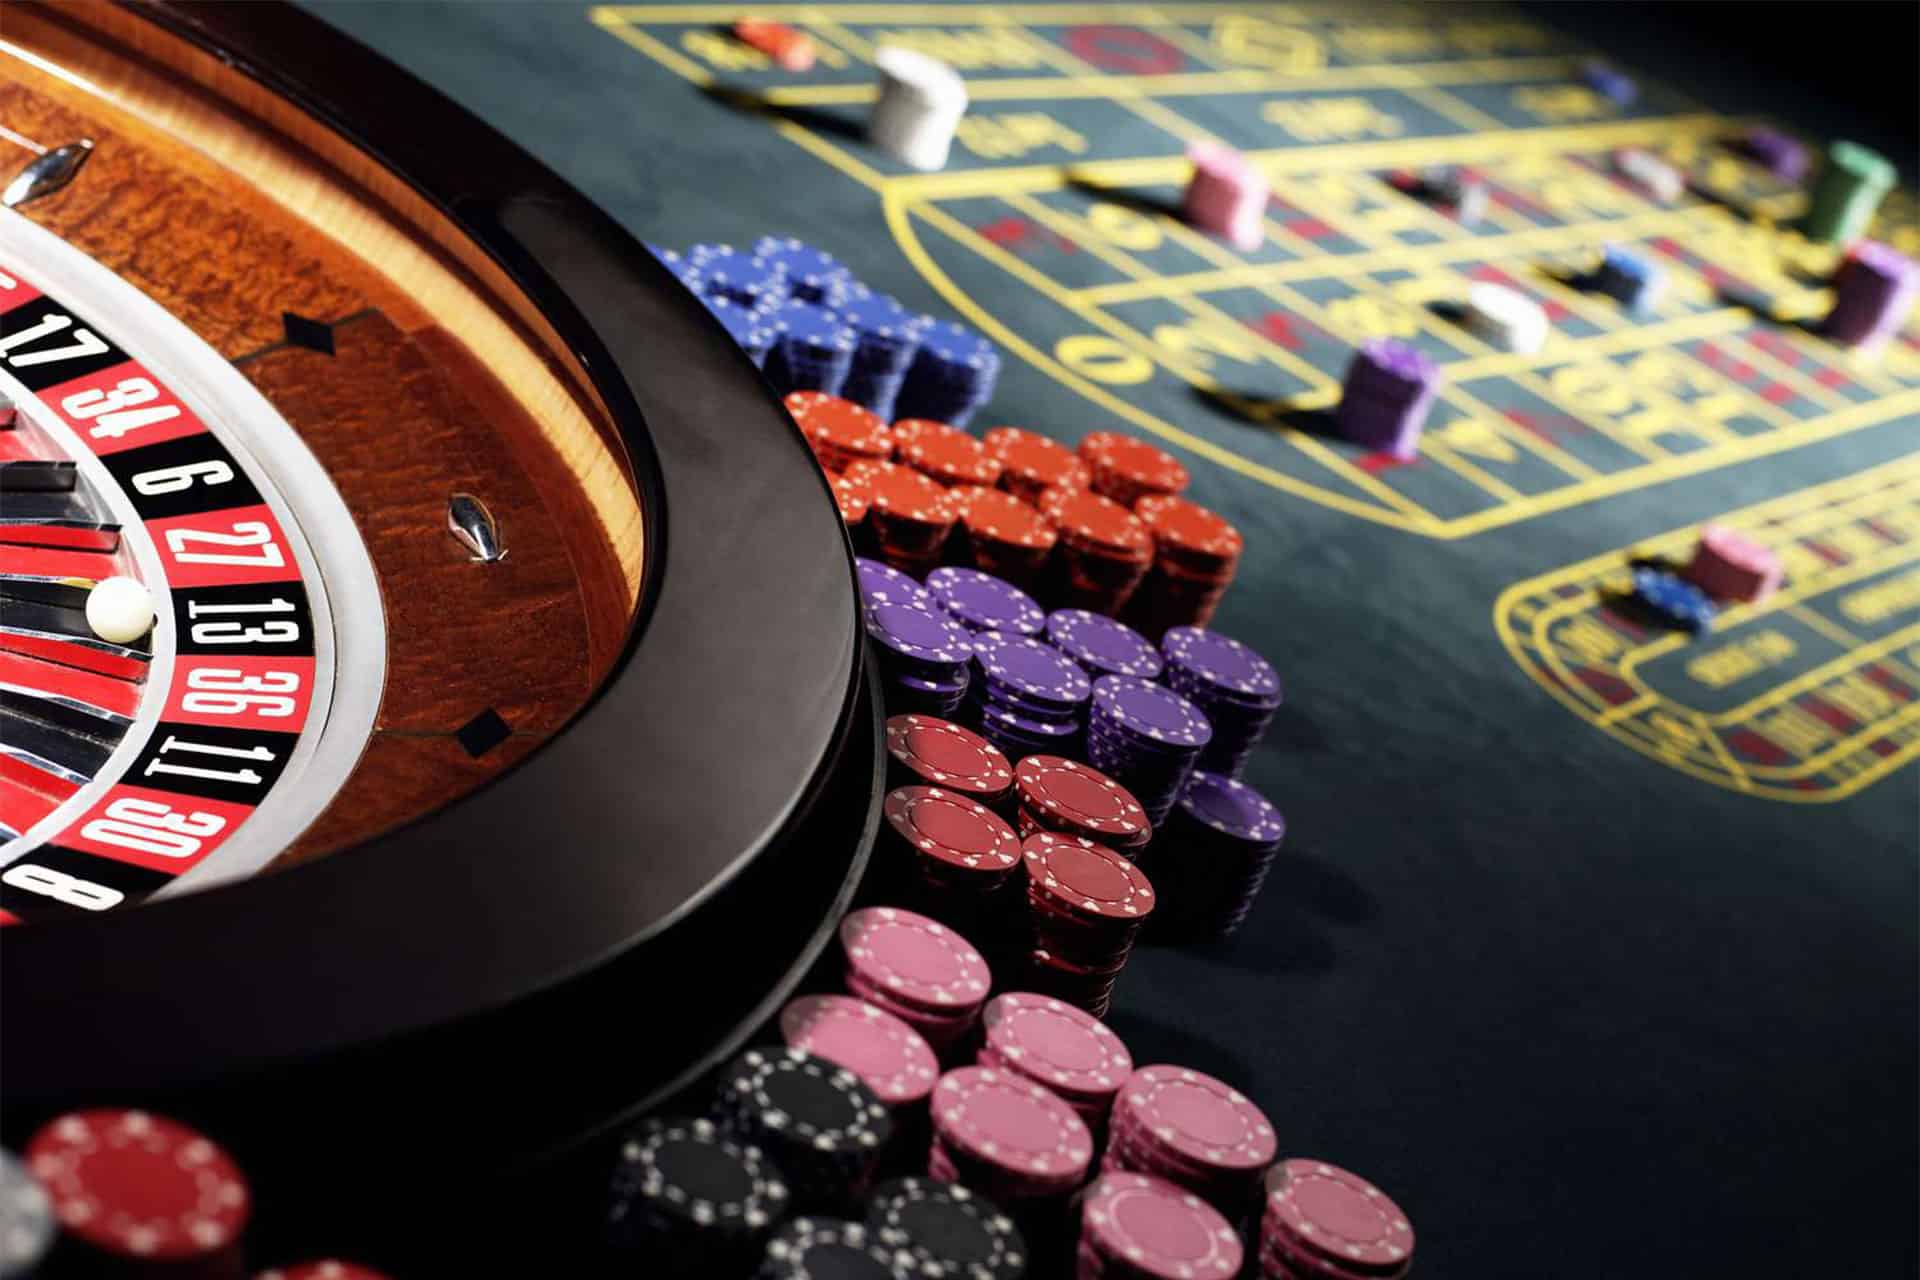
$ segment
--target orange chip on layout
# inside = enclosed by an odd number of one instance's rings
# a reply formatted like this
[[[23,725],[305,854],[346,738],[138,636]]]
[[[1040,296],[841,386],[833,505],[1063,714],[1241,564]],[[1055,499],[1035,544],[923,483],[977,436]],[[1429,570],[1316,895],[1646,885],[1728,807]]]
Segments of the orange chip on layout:
[[[816,62],[816,49],[810,36],[782,23],[756,19],[740,19],[734,24],[733,33],[737,39],[767,56],[782,69],[798,72],[810,70]]]

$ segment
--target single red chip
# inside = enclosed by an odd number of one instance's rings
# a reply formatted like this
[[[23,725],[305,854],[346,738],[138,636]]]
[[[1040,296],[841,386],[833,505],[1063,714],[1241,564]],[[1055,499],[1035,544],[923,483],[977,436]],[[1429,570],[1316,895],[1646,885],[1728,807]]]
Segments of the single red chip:
[[[1084,552],[1130,561],[1145,561],[1151,557],[1154,547],[1153,534],[1140,518],[1119,503],[1091,492],[1055,489],[1042,494],[1041,511],[1054,519],[1063,540],[1074,542]]]
[[[1050,827],[1068,826],[1070,834],[1113,837],[1122,845],[1142,842],[1152,834],[1146,813],[1132,793],[1107,775],[1091,767],[1060,756],[1034,755],[1025,757],[1015,769],[1016,785],[1024,802]]]
[[[889,753],[917,775],[934,784],[990,799],[1003,795],[1013,781],[1013,771],[1004,754],[979,734],[954,723],[934,717],[910,713],[889,718],[884,725]]]
[[[900,460],[943,485],[965,484],[987,486],[997,482],[1002,469],[1002,463],[987,450],[982,441],[953,426],[935,421],[908,419],[894,425]]]
[[[1138,439],[1117,432],[1092,432],[1081,440],[1077,452],[1090,466],[1094,489],[1127,504],[1146,494],[1177,494],[1188,486],[1191,478],[1185,467],[1168,452]]]
[[[1051,521],[1036,508],[1007,491],[977,487],[954,489],[959,506],[960,518],[975,541],[987,540],[1042,552],[1051,549],[1057,541],[1058,533]]]
[[[888,792],[882,809],[886,820],[899,836],[928,857],[964,871],[1002,872],[1013,868],[1021,859],[1021,841],[1009,824],[977,801],[958,793],[931,786],[906,786]]]
[[[785,24],[766,20],[743,18],[734,22],[733,33],[738,40],[765,55],[782,69],[798,72],[808,71],[815,65],[817,50],[810,36]]]
[[[908,467],[887,462],[863,461],[848,466],[847,475],[870,484],[873,494],[871,510],[892,520],[930,527],[950,527],[958,516],[956,506],[942,486]]]
[[[1155,890],[1142,871],[1122,855],[1082,837],[1040,831],[1023,842],[1023,853],[1030,883],[1048,898],[1076,914],[1112,920],[1141,921],[1153,911]]]
[[[1396,1203],[1365,1179],[1325,1162],[1288,1158],[1267,1174],[1266,1219],[1311,1253],[1330,1258],[1351,1267],[1398,1272],[1409,1262],[1414,1248],[1414,1234],[1407,1216]]]
[[[1244,538],[1233,525],[1213,511],[1178,496],[1166,495],[1148,495],[1138,500],[1133,510],[1150,528],[1163,555],[1177,558],[1196,570],[1231,571],[1244,549]]]
[[[860,405],[820,391],[795,391],[786,395],[782,401],[824,466],[837,471],[861,460],[881,461],[889,457],[894,447],[891,433],[883,420]]]
[[[983,445],[1004,465],[1000,484],[1011,493],[1031,503],[1047,488],[1085,489],[1091,480],[1087,465],[1069,449],[1048,437],[1014,427],[995,427],[982,436]]]
[[[844,522],[849,526],[857,525],[865,516],[871,504],[872,493],[870,484],[863,479],[850,477],[843,474],[832,478],[835,497]]]
[[[846,996],[820,995],[799,998],[784,1006],[779,1021],[786,1046],[814,1054],[854,1072],[884,1102],[893,1106],[917,1101],[929,1095],[940,1073],[937,1059],[925,1039],[906,1022],[863,1001]]]
[[[1231,1223],[1198,1195],[1163,1179],[1131,1172],[1106,1172],[1086,1192],[1082,1208],[1082,1241],[1099,1256],[1125,1263],[1125,1274],[1160,1280],[1230,1280],[1240,1272],[1244,1250]]]
[[[385,1274],[357,1263],[329,1259],[294,1264],[288,1267],[271,1269],[257,1274],[253,1280],[389,1280]]]
[[[250,1214],[250,1194],[243,1174],[228,1154],[210,1140],[176,1121],[141,1111],[98,1109],[69,1113],[49,1122],[32,1137],[25,1151],[27,1165],[51,1197],[56,1216],[67,1233],[117,1258],[177,1261],[210,1258],[237,1241]]]

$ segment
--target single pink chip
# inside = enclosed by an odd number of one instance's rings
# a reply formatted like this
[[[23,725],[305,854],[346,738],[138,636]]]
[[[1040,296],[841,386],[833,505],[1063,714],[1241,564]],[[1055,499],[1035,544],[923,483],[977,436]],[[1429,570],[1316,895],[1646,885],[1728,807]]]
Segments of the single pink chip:
[[[916,1030],[897,1017],[857,998],[820,994],[793,1000],[782,1009],[779,1022],[786,1045],[829,1060],[855,1073],[889,1106],[913,1102],[929,1095],[939,1077],[939,1066],[933,1050]]]
[[[1187,1068],[1160,1065],[1140,1068],[1128,1079],[1116,1104],[1164,1146],[1207,1167],[1224,1171],[1260,1169],[1273,1161],[1277,1148],[1275,1133],[1261,1109],[1241,1093],[1215,1078]]]
[[[839,935],[850,969],[872,984],[907,1003],[939,1009],[958,1009],[976,1006],[986,998],[992,981],[989,967],[979,951],[953,930],[927,917],[898,908],[876,907],[851,912],[840,922]]]
[[[1359,1176],[1323,1162],[1289,1158],[1267,1174],[1267,1221],[1283,1230],[1295,1242],[1311,1252],[1352,1265],[1373,1268],[1393,1268],[1397,1275],[1414,1253],[1414,1233],[1405,1213],[1377,1187]]]
[[[1157,1177],[1125,1172],[1108,1172],[1096,1180],[1086,1194],[1082,1212],[1083,1237],[1097,1253],[1126,1263],[1130,1272],[1163,1280],[1225,1280],[1238,1274],[1243,1260],[1243,1247],[1231,1223],[1199,1196]]]
[[[1020,1073],[1059,1091],[1083,1098],[1110,1096],[1118,1090],[1132,1071],[1132,1059],[1125,1045],[1109,1027],[1082,1010],[1047,995],[1016,992],[1000,995],[988,1003],[983,1015],[986,1047]]]
[[[1092,1137],[1084,1121],[1062,1099],[1031,1080],[989,1067],[959,1067],[943,1076],[934,1090],[931,1113],[940,1138],[980,1161],[1005,1171],[1063,1185],[1076,1183],[1086,1174],[1093,1152]]]

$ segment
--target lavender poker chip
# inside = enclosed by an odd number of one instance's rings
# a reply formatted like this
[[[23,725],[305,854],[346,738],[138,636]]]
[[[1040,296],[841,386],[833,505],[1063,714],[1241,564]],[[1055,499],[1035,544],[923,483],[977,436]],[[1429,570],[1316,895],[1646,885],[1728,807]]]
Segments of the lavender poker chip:
[[[977,569],[948,567],[934,570],[927,577],[926,588],[936,601],[960,622],[976,631],[992,631],[1029,636],[1037,634],[1045,623],[1046,614],[1027,593],[1000,578]]]
[[[924,588],[909,575],[882,562],[862,557],[855,560],[862,602],[869,607],[883,603],[913,603],[927,608],[931,602]]]
[[[1247,645],[1215,631],[1191,626],[1170,628],[1162,639],[1162,649],[1169,664],[1199,676],[1223,691],[1266,705],[1278,705],[1282,698],[1282,685],[1277,672],[1267,660]]]
[[[911,602],[882,602],[871,605],[866,612],[866,626],[869,635],[893,653],[921,663],[958,666],[967,662],[971,647],[966,630],[942,612]]]
[[[1170,689],[1139,678],[1115,675],[1102,677],[1093,684],[1092,696],[1094,708],[1106,719],[1128,732],[1174,748],[1199,749],[1211,739],[1212,730],[1206,716],[1186,698]]]
[[[1061,609],[1049,615],[1045,623],[1046,638],[1093,677],[1110,674],[1131,676],[1149,680],[1157,678],[1163,669],[1163,659],[1150,642],[1136,630],[1117,620],[1083,609]]]
[[[1071,660],[1047,644],[1030,636],[1009,636],[1002,633],[984,632],[974,638],[974,663],[990,682],[1004,686],[1028,698],[1059,704],[1063,708],[1070,709],[1086,701],[1092,691],[1087,675]]]
[[[1280,811],[1254,788],[1238,779],[1195,769],[1178,803],[1187,815],[1222,834],[1251,844],[1276,845],[1285,837],[1286,825]]]

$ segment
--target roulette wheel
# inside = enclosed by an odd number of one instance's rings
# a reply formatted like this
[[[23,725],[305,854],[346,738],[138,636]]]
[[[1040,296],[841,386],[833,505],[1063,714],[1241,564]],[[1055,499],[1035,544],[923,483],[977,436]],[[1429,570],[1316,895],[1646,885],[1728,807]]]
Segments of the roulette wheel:
[[[729,1054],[795,985],[853,890],[878,820],[879,734],[859,642],[851,552],[826,481],[776,400],[718,328],[635,241],[523,151],[319,21],[278,5],[9,5],[0,50],[0,419],[0,1064],[7,1135],[90,1100],[161,1107],[220,1132],[269,1190],[276,1177],[370,1200],[431,1166],[508,1169],[573,1147]]]

